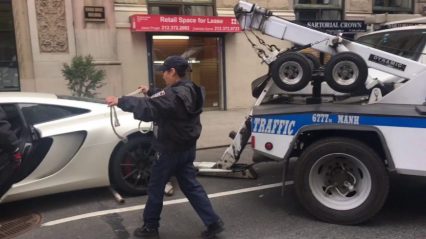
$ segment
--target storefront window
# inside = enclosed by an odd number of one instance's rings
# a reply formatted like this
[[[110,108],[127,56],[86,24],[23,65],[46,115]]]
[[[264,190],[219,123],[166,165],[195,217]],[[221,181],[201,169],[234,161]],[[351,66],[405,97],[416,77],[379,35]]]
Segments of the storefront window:
[[[374,0],[373,7],[373,13],[407,13],[412,14],[413,12],[413,1],[411,0]]]
[[[211,16],[215,15],[214,12],[214,5],[213,0],[169,0],[165,1],[159,0],[148,0],[148,11],[150,14],[173,15],[179,15],[202,16]]]
[[[213,16],[213,7],[211,6],[203,6],[192,5],[188,6],[184,6],[184,15],[201,16]]]
[[[343,7],[342,0],[295,0],[295,7],[296,19],[301,21],[312,20],[339,20],[343,19]]]
[[[181,10],[179,6],[150,6],[149,9],[149,13],[152,14],[169,15],[182,15],[180,10]]]
[[[326,5],[338,7],[341,7],[342,1],[340,0],[296,0],[296,5],[300,5],[304,4],[313,5],[317,4],[319,5]],[[323,7],[325,6],[321,6]]]
[[[14,29],[12,10],[11,1],[0,0],[0,91],[19,91],[19,80],[17,59],[16,50],[15,34]]]
[[[191,71],[187,73],[187,78],[204,87],[206,91],[206,97],[204,107],[213,109],[221,107],[220,74],[221,70],[220,68],[221,64],[220,54],[221,38],[217,37],[199,36],[173,35],[155,35],[151,38],[153,42],[152,46],[153,70],[154,83],[155,87],[161,88],[165,86],[162,77],[162,73],[157,71],[158,66],[162,64],[167,57],[173,55],[179,55],[188,59],[191,67]]]

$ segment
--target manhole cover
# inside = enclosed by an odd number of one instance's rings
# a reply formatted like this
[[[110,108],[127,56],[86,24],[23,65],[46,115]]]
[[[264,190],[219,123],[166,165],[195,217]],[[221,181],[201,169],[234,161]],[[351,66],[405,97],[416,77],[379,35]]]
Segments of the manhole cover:
[[[8,239],[13,238],[26,232],[39,225],[40,225],[41,221],[41,215],[37,213],[33,213],[28,215],[22,216],[18,218],[8,219],[0,219],[0,239]]]

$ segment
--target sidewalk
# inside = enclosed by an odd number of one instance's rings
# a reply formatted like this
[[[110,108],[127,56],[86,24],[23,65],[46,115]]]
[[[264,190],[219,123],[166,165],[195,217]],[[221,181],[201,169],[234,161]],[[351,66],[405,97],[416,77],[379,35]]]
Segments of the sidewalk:
[[[249,112],[249,108],[245,109],[233,109],[225,111],[205,111],[201,114],[202,132],[197,144],[198,149],[225,145],[229,145],[232,141],[229,137],[229,132],[233,130],[237,132],[239,128],[244,121]]]

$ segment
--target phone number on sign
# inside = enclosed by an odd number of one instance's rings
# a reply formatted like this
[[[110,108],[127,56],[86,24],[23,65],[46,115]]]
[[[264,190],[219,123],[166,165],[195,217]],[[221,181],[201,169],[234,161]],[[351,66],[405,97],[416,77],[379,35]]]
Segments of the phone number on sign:
[[[217,31],[239,31],[239,27],[231,27],[221,26],[217,26],[219,27],[214,27],[214,30]]]
[[[190,29],[190,27],[188,26],[161,26],[161,30],[170,31],[174,30],[177,31],[189,31]]]

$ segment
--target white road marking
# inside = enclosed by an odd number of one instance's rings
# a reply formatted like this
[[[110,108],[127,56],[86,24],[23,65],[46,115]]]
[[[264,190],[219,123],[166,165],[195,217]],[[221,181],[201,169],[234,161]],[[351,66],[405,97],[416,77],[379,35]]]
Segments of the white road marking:
[[[59,219],[44,223],[42,226],[52,226],[65,223],[84,219],[94,217],[111,214],[140,210],[145,208],[145,204],[141,205],[116,209],[106,210],[88,213],[65,218]],[[253,187],[241,189],[210,194],[207,196],[210,198],[222,197],[232,195],[261,190],[273,188],[282,186],[282,183],[275,183],[271,184]],[[183,199],[178,199],[166,201],[163,202],[163,205],[168,205],[179,204],[184,203],[189,201],[185,198],[181,198]],[[284,185],[289,185],[293,184],[293,181],[287,181]]]

